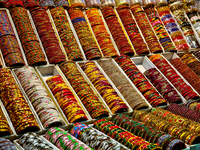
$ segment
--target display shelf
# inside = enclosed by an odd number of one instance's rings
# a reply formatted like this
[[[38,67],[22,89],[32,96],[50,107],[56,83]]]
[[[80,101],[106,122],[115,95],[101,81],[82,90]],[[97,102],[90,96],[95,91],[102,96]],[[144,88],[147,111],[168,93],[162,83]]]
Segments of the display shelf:
[[[188,84],[197,95],[200,96],[198,93],[188,82],[175,68],[172,64],[171,66],[170,60],[174,59],[175,58],[179,58],[179,56],[175,53],[170,53],[168,54],[162,54],[163,58],[167,60],[167,61],[170,65],[177,73],[184,81],[187,85]],[[198,98],[199,100],[200,98],[200,97]]]
[[[100,69],[100,67],[96,61],[92,61],[96,64],[95,65],[100,71],[108,81],[111,85],[113,89],[117,92],[118,96],[124,101],[122,102],[125,102],[128,107],[128,111],[124,113],[132,113],[133,110],[121,94],[113,83],[106,74],[103,70],[101,67]],[[84,75],[87,79],[87,81],[88,79],[98,94],[105,103],[105,104],[109,110],[112,115],[114,115],[114,112],[113,114],[103,98],[97,90],[90,80],[81,68],[80,66],[84,63],[84,62],[78,62],[75,64],[79,65],[80,69],[84,74]],[[89,62],[90,61],[85,61],[85,62]]]
[[[152,68],[156,68],[157,70],[164,78],[176,91],[181,98],[183,103],[187,102],[186,101],[185,99],[179,92],[171,83],[162,73],[162,71],[161,73],[159,69],[157,69],[157,67],[152,63],[151,62],[146,56],[144,57],[131,58],[133,62],[134,62],[136,66],[140,71],[142,73],[143,73],[147,70]],[[146,79],[151,83],[147,77]],[[168,104],[169,106],[169,103]]]
[[[46,80],[50,77],[54,76],[55,75],[59,75],[61,76],[63,80],[72,92],[78,102],[78,103],[81,107],[85,113],[88,119],[88,120],[83,122],[83,123],[87,123],[91,122],[92,118],[91,117],[84,106],[75,92],[71,86],[68,80],[59,73],[61,72],[59,72],[57,67],[53,65],[49,65],[51,66],[37,67],[35,68],[37,73],[38,73],[39,76],[42,81],[42,82],[47,90],[49,92],[52,99],[62,116],[66,122],[66,126],[70,124],[66,117],[64,113],[60,107],[57,101],[53,95],[51,91],[46,83]]]

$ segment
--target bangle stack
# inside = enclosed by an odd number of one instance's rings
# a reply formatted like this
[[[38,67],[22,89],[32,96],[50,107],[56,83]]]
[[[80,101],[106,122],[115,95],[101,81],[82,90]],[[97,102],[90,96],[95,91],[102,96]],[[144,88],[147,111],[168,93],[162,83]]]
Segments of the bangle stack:
[[[35,7],[39,7],[40,6],[39,1],[40,0],[23,0],[24,7],[27,9]]]
[[[79,104],[78,103],[76,99],[73,94],[69,88],[65,83],[60,75],[55,75],[55,76],[48,78],[46,81],[47,84],[51,90],[59,105],[66,116],[70,124],[71,123],[72,123],[80,121],[84,121],[88,120],[88,119],[85,114],[83,110]]]
[[[31,131],[38,131],[39,129],[38,123],[37,122],[27,102],[24,98],[16,82],[9,69],[1,69],[0,72],[0,83],[1,88],[0,92],[0,96],[5,107],[7,111],[13,125],[15,129],[17,134],[26,133],[24,132]]]
[[[104,71],[112,81],[116,87],[120,92],[126,100],[132,109],[140,109],[144,108],[144,109],[149,107],[147,103],[136,90],[126,78],[118,68],[113,62],[112,60],[103,60],[105,61],[100,61],[98,62],[101,67],[102,67]]]
[[[200,94],[200,78],[195,72],[182,62],[180,58],[174,58],[176,59],[172,59],[170,62],[183,77],[187,80],[196,91]]]
[[[119,21],[113,8],[114,7],[108,6],[106,6],[101,9],[101,10],[104,18],[112,35],[115,42],[119,50],[120,54],[133,56],[134,55],[134,51],[131,46],[121,26]]]
[[[68,7],[69,5],[68,1],[66,0],[54,0],[54,3],[56,7],[60,7],[60,6],[64,7]]]
[[[143,39],[140,33],[135,21],[134,20],[130,11],[130,10],[129,6],[125,5],[122,5],[117,8],[116,9],[120,17],[125,29],[126,29],[128,35],[130,39],[137,54],[141,55],[142,54],[149,54],[149,51],[146,44]]]
[[[45,51],[50,64],[55,64],[64,62],[66,60],[65,57],[64,53],[63,53],[61,48],[59,44],[59,42],[56,36],[53,28],[48,15],[46,9],[41,7],[34,7],[36,8],[31,8],[30,11],[32,18],[34,22],[40,38],[43,45]]]
[[[113,139],[99,131],[94,129],[94,128],[88,126],[84,124],[76,123],[75,125],[74,123],[69,133],[80,140],[85,143],[89,146],[94,149],[109,149],[113,150],[118,149],[123,150],[127,150],[129,149],[119,143],[113,140]]]
[[[198,138],[200,137],[199,132],[200,134],[200,125],[199,123],[183,117],[175,114],[167,110],[165,110],[161,108],[153,108],[151,111],[151,113],[162,119],[169,121],[171,124],[175,124],[179,126],[187,129],[191,132],[194,133],[199,136]],[[176,107],[176,104],[170,104],[171,106],[172,111],[174,109],[173,105],[174,106],[177,108],[175,108],[176,110],[179,105],[177,104],[178,106]],[[182,110],[181,108],[180,111]]]
[[[184,14],[183,8],[183,4],[181,2],[179,3],[174,3],[170,5],[170,10],[171,10],[179,25],[183,32],[183,33],[191,47],[192,48],[199,48],[200,46],[194,34],[193,28],[192,30],[190,23],[187,20],[187,19]]]
[[[147,18],[143,9],[140,5],[141,4],[136,3],[132,5],[131,8],[130,8],[134,16],[141,31],[147,43],[149,48],[152,53],[159,53],[163,52],[163,51],[157,38],[156,35],[155,35],[150,23],[149,24],[148,18]]]
[[[5,117],[3,112],[1,108],[0,109],[0,132],[1,136],[5,136],[13,134],[12,133],[12,132],[8,123],[7,119]]]
[[[29,133],[26,133],[19,138],[18,143],[25,149],[48,149],[46,150],[50,149],[54,149],[53,148],[44,142],[44,140],[35,133],[31,132],[27,132]]]
[[[0,28],[0,48],[5,61],[6,66],[10,67],[15,66],[23,66],[25,63],[23,59],[23,57],[17,40],[15,34],[13,30],[7,14],[6,11],[0,11],[0,23],[1,21]],[[2,68],[2,64],[0,64],[0,68]]]
[[[88,62],[81,65],[81,67],[87,76],[93,84],[104,100],[110,109],[113,114],[122,112],[126,112],[128,111],[128,107],[126,104],[119,96],[112,86],[105,77],[102,73],[96,66],[94,62]]]
[[[93,59],[97,59],[102,57],[101,53],[93,36],[91,31],[90,30],[87,22],[84,16],[82,9],[80,7],[76,7],[76,5],[79,6],[78,4],[74,4],[73,6],[72,4],[68,10],[69,15],[71,19],[73,25],[78,36],[79,40],[81,44],[87,59],[89,60]],[[81,4],[80,6],[82,6]]]
[[[162,21],[171,37],[175,45],[177,50],[180,51],[188,51],[190,48],[187,43],[183,36],[181,31],[179,29],[177,24],[176,23],[176,22],[172,16],[170,12],[170,8],[167,6],[162,6],[157,8],[157,11]]]
[[[199,122],[200,124],[200,113],[198,111],[190,109],[184,106],[173,103],[171,104],[167,107],[167,110],[175,114],[194,121],[196,122]]]
[[[200,103],[196,101],[190,100],[188,101],[187,102],[184,106],[192,110],[196,110],[196,111],[200,112]]]
[[[136,66],[131,60],[128,56],[120,56],[115,59],[115,60],[122,69],[127,75],[130,79],[135,85],[138,89],[152,106],[154,107],[158,106],[167,105],[166,100],[162,98],[158,92],[156,90],[145,77],[138,69]]]
[[[31,66],[40,65],[44,65],[47,63],[45,57],[45,56],[40,46],[39,40],[38,39],[33,29],[26,9],[22,7],[15,7],[9,9],[17,31],[26,57],[29,65]]]
[[[104,25],[104,23],[101,16],[100,15],[97,8],[90,8],[86,10],[86,13],[89,21],[91,25],[93,31],[95,35],[102,52],[104,56],[116,56],[118,55],[113,45],[109,34],[106,29]]]
[[[158,143],[153,144],[146,141],[142,138],[131,133],[124,129],[105,119],[102,119],[95,122],[94,123],[94,127],[102,132],[106,134],[120,143],[121,143],[125,146],[129,148],[133,149],[133,146],[135,149],[139,149],[156,150],[161,150],[162,148],[158,146]]]
[[[67,54],[68,59],[71,60],[82,60],[83,58],[82,54],[81,53],[80,49],[76,40],[73,34],[72,30],[70,26],[66,15],[65,10],[64,8],[60,6],[61,7],[55,7],[57,8],[50,9],[51,14],[57,30],[63,45]]]
[[[199,97],[188,84],[185,83],[185,82],[176,72],[170,65],[161,55],[157,54],[155,55],[153,55],[148,58],[153,62],[153,63],[163,74],[173,85],[180,93],[186,100],[192,99],[199,98]]]
[[[171,120],[161,118],[155,115],[156,113],[163,114],[163,116],[171,117],[170,116],[170,112],[168,111],[165,113],[161,111],[164,109],[162,109],[159,111],[156,110],[158,109],[152,109],[151,113],[150,113],[143,111],[134,111],[133,115],[132,117],[137,120],[145,124],[143,125],[149,126],[156,129],[157,130],[162,131],[183,141],[187,144],[191,145],[194,144],[199,143],[200,136],[192,132],[188,129],[184,127],[182,127],[178,124],[176,122],[172,122]],[[191,140],[187,140],[190,139],[191,137]]]
[[[0,149],[5,150],[9,150],[7,149],[12,150],[17,150],[17,149],[13,143],[8,139],[2,138],[0,138]]]
[[[53,127],[55,128],[50,128],[45,134],[45,138],[53,144],[60,149],[69,149],[86,150],[93,150],[90,147],[83,143],[73,136],[71,135],[61,128],[57,127]]]
[[[71,61],[67,61],[69,62],[63,62],[60,66],[60,68],[72,86],[82,102],[93,119],[94,118],[106,117],[110,114],[109,113],[103,105],[102,102],[100,102],[98,98],[93,91],[88,83],[79,71],[75,63]]]
[[[175,52],[177,51],[171,40],[168,35],[168,34],[163,25],[154,7],[150,7],[146,9],[145,8],[145,13],[146,13],[149,20],[159,40],[159,41],[163,47],[166,53],[167,52]]]
[[[136,121],[138,120],[133,119],[127,115],[123,114],[118,114],[112,118],[112,122],[117,125],[118,125],[123,128],[137,136],[139,136],[152,143],[158,143],[163,149],[164,150],[176,150],[174,149],[175,147],[181,149],[187,148],[184,142],[180,140],[179,140],[172,136],[156,129],[148,126],[145,126],[142,122]]]
[[[197,60],[192,54],[188,53],[179,53],[178,55],[184,64],[185,64],[191,69],[199,76],[200,76],[200,61]]]
[[[44,127],[45,128],[51,127],[54,126],[61,126],[65,124],[58,111],[56,108],[55,104],[52,101],[47,92],[45,88],[32,67],[26,67],[28,66],[21,68],[16,71],[16,74],[19,80],[21,85],[32,104]]]
[[[176,91],[168,82],[159,71],[155,68],[153,68],[146,70],[144,73],[144,74],[150,81],[163,97],[170,103],[180,103],[182,102],[181,98]]]

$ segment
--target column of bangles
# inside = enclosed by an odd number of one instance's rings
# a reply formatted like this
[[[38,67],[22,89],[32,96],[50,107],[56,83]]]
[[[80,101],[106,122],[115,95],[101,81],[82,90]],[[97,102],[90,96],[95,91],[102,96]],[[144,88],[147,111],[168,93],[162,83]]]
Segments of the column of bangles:
[[[199,98],[199,97],[188,84],[185,83],[185,82],[176,72],[170,65],[161,55],[157,54],[155,55],[153,55],[148,58],[154,63],[154,64],[163,74],[173,85],[180,93],[186,100],[192,99]]]
[[[175,137],[165,133],[166,132],[160,131],[158,130],[149,126],[144,125],[143,123],[136,120],[137,119],[131,119],[133,118],[129,116],[124,114],[117,114],[117,115],[113,117],[111,121],[115,124],[123,128],[137,136],[139,136],[143,138],[147,141],[153,143],[158,143],[163,149],[164,150],[170,150],[183,149],[187,147],[183,141],[176,138]]]
[[[195,50],[197,51],[192,51],[192,53],[196,58],[197,59],[200,61],[200,50]]]
[[[68,133],[64,130],[62,128],[54,127],[55,128],[51,128],[46,132],[44,137],[53,144],[60,149],[69,149],[73,150],[71,149],[87,150],[93,150],[90,147],[83,143],[73,136]]]
[[[24,7],[24,5],[22,1],[23,0],[5,0],[6,4],[6,7],[9,8],[18,6],[19,7]]]
[[[111,59],[110,60],[106,60],[100,61],[98,62],[101,67],[102,67],[104,71],[112,81],[116,87],[120,92],[126,100],[132,109],[144,109],[149,107],[147,103],[143,97],[141,97],[141,96],[137,91],[131,84],[126,77],[122,73],[119,69],[114,63]]]
[[[167,105],[166,100],[162,98],[158,92],[156,90],[145,77],[138,69],[128,56],[120,56],[115,59],[115,60],[122,69],[127,75],[130,79],[135,85],[138,89],[152,106],[154,107],[163,105]]]
[[[131,9],[132,12],[142,33],[147,43],[149,48],[152,53],[156,53],[163,52],[163,51],[157,38],[156,35],[155,35],[150,23],[149,22],[142,7],[138,4],[133,4],[130,9]]]
[[[106,6],[101,9],[101,10],[104,18],[112,35],[115,42],[117,46],[120,53],[120,54],[129,55],[131,56],[134,55],[134,51],[131,46],[129,42],[128,41],[127,37],[126,37],[124,32],[121,26],[115,13],[113,8],[110,6]]]
[[[52,0],[39,0],[40,6],[43,7],[50,8],[54,8],[55,6],[54,1]]]
[[[7,120],[5,116],[4,115],[3,111],[2,110],[0,106],[0,132],[1,136],[5,136],[13,134],[12,133],[11,129]]]
[[[11,8],[9,9],[17,31],[22,44],[25,55],[30,66],[35,65],[44,65],[47,63],[45,57],[45,56],[40,46],[39,40],[38,39],[33,29],[27,13],[27,11],[25,8],[19,7],[14,7],[16,8]]]
[[[15,72],[19,80],[21,85],[29,99],[33,106],[42,124],[45,129],[49,127],[56,126],[61,126],[65,125],[65,124],[58,111],[56,108],[55,104],[53,103],[51,98],[49,96],[45,88],[42,84],[42,83],[36,74],[36,73],[32,67],[26,67],[28,66],[16,70],[16,72]]]
[[[118,55],[114,47],[110,38],[110,36],[106,29],[104,25],[104,23],[101,16],[100,15],[97,8],[90,8],[86,10],[86,13],[89,21],[91,25],[93,31],[99,44],[99,45],[104,56],[116,56]]]
[[[72,4],[68,10],[69,15],[71,19],[73,25],[78,36],[79,40],[81,44],[87,59],[89,60],[93,59],[97,59],[102,57],[101,52],[100,52],[96,42],[93,36],[91,31],[90,30],[87,22],[85,18],[82,10],[79,7],[75,8]]]
[[[81,67],[86,74],[87,76],[93,84],[104,100],[107,104],[113,114],[122,112],[126,112],[128,111],[128,107],[125,102],[121,99],[117,93],[113,88],[112,86],[105,77],[102,73],[96,66],[94,62],[89,62],[82,64]]]
[[[35,133],[33,132],[29,132],[27,133],[26,133],[19,138],[18,142],[20,146],[24,149],[49,149],[49,150],[54,148],[52,147],[48,144],[45,142],[47,141],[45,141]]]
[[[179,51],[183,51],[188,50],[190,49],[182,34],[177,25],[175,21],[170,12],[170,8],[167,6],[162,6],[164,7],[159,7],[158,6],[157,11],[162,21],[171,37],[175,45],[177,50]]]
[[[30,9],[30,12],[33,20],[35,24],[37,30],[45,51],[50,64],[55,64],[63,62],[66,60],[65,57],[64,53],[63,53],[61,48],[59,44],[59,42],[56,36],[53,28],[48,15],[46,9],[41,7],[37,7]]]
[[[70,123],[82,121],[84,121],[88,120],[88,119],[85,114],[83,110],[79,104],[78,103],[76,99],[73,94],[69,88],[65,83],[60,75],[56,75],[51,77],[46,80],[47,85],[48,85],[57,101],[60,107],[66,116],[69,122]]]
[[[16,146],[8,139],[4,138],[0,138],[0,144],[1,142],[0,149],[5,150],[3,149],[17,150]]]
[[[181,126],[174,123],[172,123],[167,120],[160,118],[156,116],[152,113],[149,113],[145,111],[134,111],[132,117],[137,120],[143,123],[145,124],[143,125],[149,126],[156,129],[157,130],[162,131],[183,141],[187,144],[191,145],[194,144],[199,143],[198,141],[200,138],[200,136],[194,133],[193,133],[188,129],[184,127],[181,127]],[[162,140],[162,142],[166,142],[164,141]],[[161,110],[160,113],[162,114]],[[167,113],[164,114],[167,115]]]
[[[7,14],[6,11],[0,11],[0,46],[1,51],[3,55],[6,66],[10,67],[13,66],[23,66],[25,64],[23,58],[19,45],[14,32],[13,30]],[[1,64],[0,64],[1,67],[3,65]]]
[[[69,133],[83,142],[90,146],[91,148],[96,149],[111,149],[113,150],[118,149],[123,150],[127,150],[129,149],[114,140],[108,136],[97,130],[91,127],[84,124],[76,123],[75,122],[69,132]]]
[[[187,15],[190,20],[190,21],[193,25],[193,26],[197,33],[200,38],[200,27],[199,29],[200,21],[200,16],[198,14],[197,9],[194,3],[194,0],[192,3],[188,2],[189,3],[185,2],[187,3],[184,8]]]
[[[177,22],[182,30],[186,39],[190,45],[192,49],[193,48],[199,48],[200,46],[194,34],[194,32],[189,22],[188,23],[186,16],[185,18],[184,10],[181,8],[183,8],[183,4],[178,3],[174,5],[172,5],[170,6],[170,10],[171,10],[174,16],[177,21]]]
[[[182,101],[181,97],[179,95],[176,91],[168,82],[159,71],[155,68],[153,68],[146,70],[144,73],[144,74],[150,81],[154,86],[161,94],[169,103],[181,103]]]
[[[75,63],[71,61],[67,61],[69,62],[63,62],[60,66],[60,68],[72,86],[82,102],[93,119],[94,118],[106,117],[110,114],[109,113],[103,105],[102,102],[100,102],[98,98],[92,90],[90,86],[79,71]]]
[[[184,106],[173,103],[171,104],[167,107],[167,110],[177,115],[181,116],[190,120],[192,120],[196,122],[200,123],[200,112],[199,112],[195,110],[190,109]]]
[[[199,137],[200,139],[200,134],[199,136],[200,130],[200,125],[199,123],[183,117],[175,114],[167,110],[165,110],[161,108],[153,108],[151,111],[151,113],[162,119],[164,119],[168,121],[173,124],[178,124],[176,125],[180,126],[184,128],[186,128],[191,132],[197,134]],[[196,141],[199,142],[200,142],[200,141]]]
[[[66,0],[54,0],[55,6],[57,7],[61,6],[64,7],[68,7],[69,5],[68,1]]]
[[[63,7],[58,7],[50,9],[51,14],[55,24],[57,30],[63,45],[67,54],[69,60],[82,60],[83,58],[82,54],[81,53],[80,49],[74,36],[72,30],[70,26],[66,15],[65,10]]]
[[[40,0],[22,0],[25,8],[27,9],[35,7],[39,7],[40,6],[39,1]]]
[[[183,106],[185,106],[190,109],[195,110],[199,112],[200,112],[200,103],[196,101],[192,100],[188,100],[186,104]]]
[[[137,54],[149,54],[149,51],[146,44],[143,39],[140,33],[138,28],[137,27],[136,23],[133,18],[129,8],[130,7],[126,5],[122,5],[117,8],[116,9],[126,30],[129,37],[132,43]]]
[[[177,51],[174,45],[168,35],[168,34],[163,25],[154,7],[150,7],[146,9],[145,8],[145,13],[146,13],[151,24],[159,40],[159,41],[163,47],[166,53],[167,52],[175,52]]]
[[[129,148],[133,149],[133,146],[136,149],[156,150],[161,150],[162,148],[158,146],[160,144],[156,143],[154,144],[146,141],[142,138],[131,133],[124,129],[105,119],[101,119],[95,122],[94,123],[94,127],[100,131],[106,134],[117,141],[121,143]]]
[[[196,91],[200,94],[200,78],[195,72],[182,62],[180,58],[174,58],[176,59],[172,59],[170,62],[183,77],[187,80]]]
[[[27,102],[24,98],[16,82],[9,69],[1,69],[0,72],[0,86],[2,87],[0,90],[0,96],[3,103],[7,111],[13,125],[15,129],[17,134],[19,134],[32,131],[38,131],[39,129],[38,123],[37,122]]]
[[[200,63],[192,54],[188,53],[182,53],[178,54],[178,55],[184,64],[185,64],[191,69],[199,76],[200,76]]]

